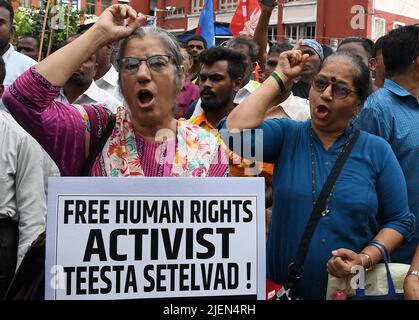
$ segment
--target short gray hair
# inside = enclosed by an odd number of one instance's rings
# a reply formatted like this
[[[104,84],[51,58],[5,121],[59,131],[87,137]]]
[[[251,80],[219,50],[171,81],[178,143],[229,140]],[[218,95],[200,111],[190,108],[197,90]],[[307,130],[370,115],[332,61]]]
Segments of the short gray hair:
[[[240,44],[246,45],[248,48],[251,62],[253,63],[257,62],[259,52],[259,48],[255,40],[253,39],[242,37],[235,37],[228,41],[226,45],[229,49],[230,47]]]
[[[180,48],[179,44],[177,40],[172,34],[161,28],[152,26],[138,28],[130,35],[126,38],[121,41],[118,54],[118,59],[124,58],[125,53],[125,49],[128,42],[133,39],[136,38],[142,39],[147,36],[154,36],[160,39],[163,43],[168,51],[168,54],[172,56],[173,62],[176,68],[176,79],[179,86],[181,89],[183,82],[183,78],[184,74],[181,66],[183,63],[183,58],[180,52]]]

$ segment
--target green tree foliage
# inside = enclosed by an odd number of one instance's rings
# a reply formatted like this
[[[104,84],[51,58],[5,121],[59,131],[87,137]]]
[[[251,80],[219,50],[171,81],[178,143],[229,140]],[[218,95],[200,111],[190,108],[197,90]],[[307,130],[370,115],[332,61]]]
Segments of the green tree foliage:
[[[54,47],[59,46],[67,37],[76,33],[80,23],[80,19],[84,12],[74,9],[75,8],[69,9],[67,6],[58,5],[54,6],[51,6],[48,15],[47,23],[44,38],[44,51],[46,51],[48,44],[51,31],[54,30],[52,42]],[[45,6],[42,8],[32,7],[31,9],[20,7],[15,11],[14,20],[15,35],[12,41],[15,44],[21,37],[28,36],[40,37],[42,32],[43,23],[45,14]],[[90,16],[84,15],[85,20]]]

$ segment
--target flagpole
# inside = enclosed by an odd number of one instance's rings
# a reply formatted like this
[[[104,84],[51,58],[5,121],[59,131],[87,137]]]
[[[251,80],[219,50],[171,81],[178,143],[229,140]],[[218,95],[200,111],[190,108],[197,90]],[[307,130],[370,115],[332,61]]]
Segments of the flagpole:
[[[66,38],[68,38],[69,34],[69,27],[70,21],[70,17],[73,1],[74,0],[70,0],[69,5],[67,8],[67,19],[66,34]]]
[[[40,43],[38,54],[38,62],[42,61],[41,60],[42,55],[43,43],[45,32],[48,15],[48,14],[50,3],[51,0],[48,0],[46,6],[44,17],[42,30],[41,34]]]

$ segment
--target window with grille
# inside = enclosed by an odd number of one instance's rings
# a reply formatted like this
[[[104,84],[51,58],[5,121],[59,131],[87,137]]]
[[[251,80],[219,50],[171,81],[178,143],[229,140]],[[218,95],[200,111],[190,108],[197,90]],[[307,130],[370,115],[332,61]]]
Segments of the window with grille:
[[[167,16],[174,16],[183,15],[185,14],[184,9],[185,8],[177,8],[174,10],[167,11]]]
[[[86,0],[85,5],[85,14],[95,14],[95,0]]]
[[[315,24],[291,24],[285,26],[285,38],[291,41],[295,41],[299,39],[315,39],[315,32],[316,34]]]
[[[241,0],[220,0],[219,3],[219,7],[221,11],[229,11],[234,10],[237,8],[240,1]]]
[[[397,29],[402,27],[405,26],[405,23],[395,21],[393,24],[393,29]]]
[[[372,38],[376,39],[380,38],[380,37],[385,35],[385,19],[375,17],[374,20],[374,37]]]
[[[101,3],[101,12],[102,12],[107,8],[112,5],[112,0],[102,0]]]
[[[19,3],[21,7],[30,8],[31,8],[32,3],[31,0],[20,0]]]
[[[200,13],[204,6],[204,0],[192,0],[191,11],[193,13]]]

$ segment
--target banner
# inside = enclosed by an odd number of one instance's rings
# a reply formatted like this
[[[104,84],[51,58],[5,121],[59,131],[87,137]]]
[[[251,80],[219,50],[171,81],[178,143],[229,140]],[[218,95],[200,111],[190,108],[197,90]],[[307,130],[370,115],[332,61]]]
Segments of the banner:
[[[230,30],[233,36],[238,36],[253,37],[261,12],[259,5],[258,0],[241,0],[231,21],[230,26]]]
[[[208,48],[214,46],[215,32],[214,20],[213,15],[213,5],[212,0],[205,0],[204,2],[204,6],[201,12],[199,19],[198,26],[196,32],[197,35],[200,35],[206,40]]]
[[[121,178],[100,177],[90,178],[49,178],[47,230],[46,273],[45,285],[46,299],[95,299],[99,300],[122,299],[207,297],[240,297],[265,299],[265,237],[264,178]]]

